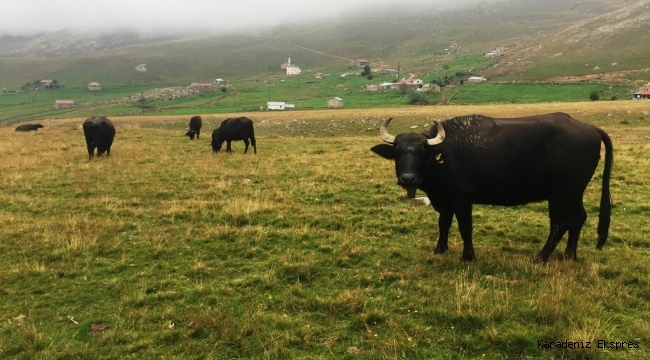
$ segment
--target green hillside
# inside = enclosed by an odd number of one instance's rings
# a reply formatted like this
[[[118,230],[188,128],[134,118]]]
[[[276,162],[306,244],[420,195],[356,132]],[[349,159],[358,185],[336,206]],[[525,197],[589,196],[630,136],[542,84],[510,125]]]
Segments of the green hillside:
[[[29,39],[0,38],[0,88],[3,92],[16,91],[28,83],[41,79],[56,79],[63,88],[37,94],[9,93],[0,97],[0,121],[6,123],[39,118],[96,115],[129,115],[142,113],[142,106],[119,100],[149,89],[165,87],[186,87],[193,82],[208,82],[218,78],[227,79],[228,91],[147,103],[144,110],[146,114],[248,111],[263,107],[268,100],[293,102],[300,108],[323,108],[328,97],[345,96],[346,107],[369,107],[420,104],[529,102],[586,100],[591,92],[598,92],[601,100],[628,98],[632,90],[650,80],[650,33],[639,30],[647,27],[650,17],[650,5],[643,1],[555,0],[543,1],[508,1],[446,9],[426,8],[374,9],[333,20],[280,26],[262,31],[170,39],[147,40],[137,44],[106,49],[92,53],[62,55],[48,56],[43,52],[29,54]],[[364,91],[365,85],[397,80],[397,75],[452,85],[438,94],[418,96],[401,92],[370,94]],[[564,88],[516,87],[460,86],[470,74],[489,78],[489,84],[574,84]],[[375,74],[372,80],[356,76],[343,78],[339,75],[359,72],[350,64],[358,58],[369,59]],[[279,66],[289,58],[303,70],[303,74],[294,78],[287,77]],[[54,99],[74,99],[78,105],[74,110],[53,111]],[[89,94],[85,87],[91,80],[101,83],[105,91]],[[494,58],[487,58],[483,54],[498,48],[503,49]],[[399,74],[383,75],[385,68],[399,69]],[[332,75],[321,80],[314,79],[319,72]],[[144,63],[146,72],[135,69]],[[460,45],[450,49],[452,42]]]
[[[75,55],[33,59],[12,57],[11,52],[5,52],[0,67],[0,88],[6,90],[18,87],[33,79],[56,78],[71,87],[82,87],[92,80],[108,85],[143,84],[184,85],[196,81],[208,81],[216,78],[239,79],[270,74],[289,56],[305,70],[318,70],[349,64],[349,59],[366,58],[376,64],[395,67],[399,64],[409,71],[425,72],[448,61],[455,56],[471,54],[481,55],[499,46],[509,49],[499,63],[520,62],[497,76],[510,76],[514,73],[526,74],[525,78],[541,80],[549,76],[566,75],[582,75],[612,70],[606,68],[616,61],[618,71],[645,68],[650,49],[648,32],[638,30],[648,23],[649,6],[642,2],[616,0],[612,1],[552,0],[543,3],[527,0],[498,2],[487,5],[440,10],[432,8],[383,11],[377,10],[333,20],[281,26],[259,32],[148,42],[105,50],[88,55]],[[0,39],[0,48],[17,48],[16,39]],[[450,53],[443,51],[452,43],[461,44],[460,49]],[[146,64],[147,72],[139,72],[134,69],[139,64]]]

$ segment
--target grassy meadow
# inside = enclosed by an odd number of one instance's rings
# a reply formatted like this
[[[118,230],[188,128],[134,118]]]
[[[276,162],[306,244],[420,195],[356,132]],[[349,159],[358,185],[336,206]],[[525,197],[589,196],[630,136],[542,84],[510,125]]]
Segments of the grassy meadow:
[[[640,101],[593,102],[425,107],[249,113],[257,130],[258,154],[243,154],[243,142],[233,142],[233,153],[211,153],[210,133],[228,114],[205,114],[202,139],[191,141],[184,137],[189,116],[111,117],[118,130],[110,157],[88,161],[80,119],[44,120],[44,128],[32,133],[16,133],[13,126],[0,127],[0,353],[0,359],[240,359],[475,359],[531,358],[554,359],[644,359],[649,355],[650,340],[650,223],[647,216],[650,206],[650,121],[647,104]],[[546,265],[532,263],[549,233],[546,203],[509,208],[474,206],[475,262],[460,262],[462,245],[456,224],[451,227],[449,253],[432,255],[437,237],[437,215],[431,208],[413,203],[396,184],[393,164],[375,155],[368,149],[379,142],[378,127],[385,117],[394,116],[392,131],[419,131],[436,119],[472,113],[500,116],[526,115],[563,110],[578,119],[602,127],[612,136],[616,158],[611,182],[614,205],[610,237],[602,252],[595,250],[602,163],[584,197],[588,217],[578,246],[578,262],[560,260],[566,237]],[[592,342],[590,349],[539,348],[538,342],[564,342]],[[638,343],[638,348],[613,350],[598,348],[598,341]]]
[[[145,102],[144,114],[159,115],[221,114],[256,111],[266,107],[267,101],[284,101],[295,105],[298,110],[326,109],[328,98],[343,97],[344,107],[365,109],[381,107],[386,108],[409,106],[413,91],[403,92],[397,91],[369,92],[364,89],[366,85],[397,81],[397,75],[377,74],[371,79],[361,76],[339,76],[359,70],[351,67],[328,68],[326,77],[317,80],[312,72],[295,77],[283,75],[263,76],[259,79],[248,79],[229,82],[224,85],[225,91],[202,92],[199,96]],[[160,87],[152,85],[130,86],[108,86],[99,91],[90,91],[83,87],[75,87],[52,90],[37,90],[0,94],[0,126],[24,121],[59,118],[86,118],[100,114],[108,116],[133,116],[143,114],[141,103],[123,101],[130,96],[140,97],[141,93]],[[609,85],[602,83],[577,83],[569,84],[535,83],[491,83],[455,85],[438,93],[420,95],[425,103],[436,104],[531,103],[560,101],[565,102],[588,100],[591,93],[596,91],[602,101],[629,99],[635,87],[627,85]],[[438,80],[456,73],[468,71],[467,63],[456,63],[445,71],[433,71],[421,77],[426,82]],[[70,99],[75,101],[75,108],[55,109],[54,102],[58,99]]]

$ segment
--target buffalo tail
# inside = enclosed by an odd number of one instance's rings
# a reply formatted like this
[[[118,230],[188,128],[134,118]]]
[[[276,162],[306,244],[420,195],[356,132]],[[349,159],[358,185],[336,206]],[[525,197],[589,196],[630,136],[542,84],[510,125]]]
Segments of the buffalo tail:
[[[611,220],[612,200],[610,190],[610,181],[613,162],[613,148],[611,140],[607,133],[600,129],[597,129],[605,146],[605,161],[602,182],[602,191],[600,203],[598,230],[597,228],[598,236],[597,249],[601,250],[607,239]]]

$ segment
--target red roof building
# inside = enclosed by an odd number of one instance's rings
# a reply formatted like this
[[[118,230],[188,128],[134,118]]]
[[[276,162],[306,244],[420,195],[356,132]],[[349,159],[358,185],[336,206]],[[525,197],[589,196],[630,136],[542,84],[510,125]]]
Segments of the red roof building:
[[[190,86],[191,89],[201,91],[212,91],[216,89],[215,85],[211,83],[192,83]]]
[[[75,106],[75,104],[73,100],[55,100],[55,109],[70,108]]]
[[[357,61],[356,59],[355,66],[358,67],[366,67],[364,66],[369,65],[369,61],[365,59],[358,59]]]
[[[644,87],[633,93],[633,99],[650,99],[650,83]]]
[[[88,90],[101,90],[101,85],[99,83],[95,82],[92,82],[88,84]]]

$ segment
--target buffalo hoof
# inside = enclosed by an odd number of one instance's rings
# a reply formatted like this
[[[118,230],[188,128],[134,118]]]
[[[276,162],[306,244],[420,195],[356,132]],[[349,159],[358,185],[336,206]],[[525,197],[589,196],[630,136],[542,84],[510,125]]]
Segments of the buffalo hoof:
[[[545,263],[548,261],[548,257],[544,257],[542,253],[540,252],[541,253],[537,254],[533,261],[536,264]]]

